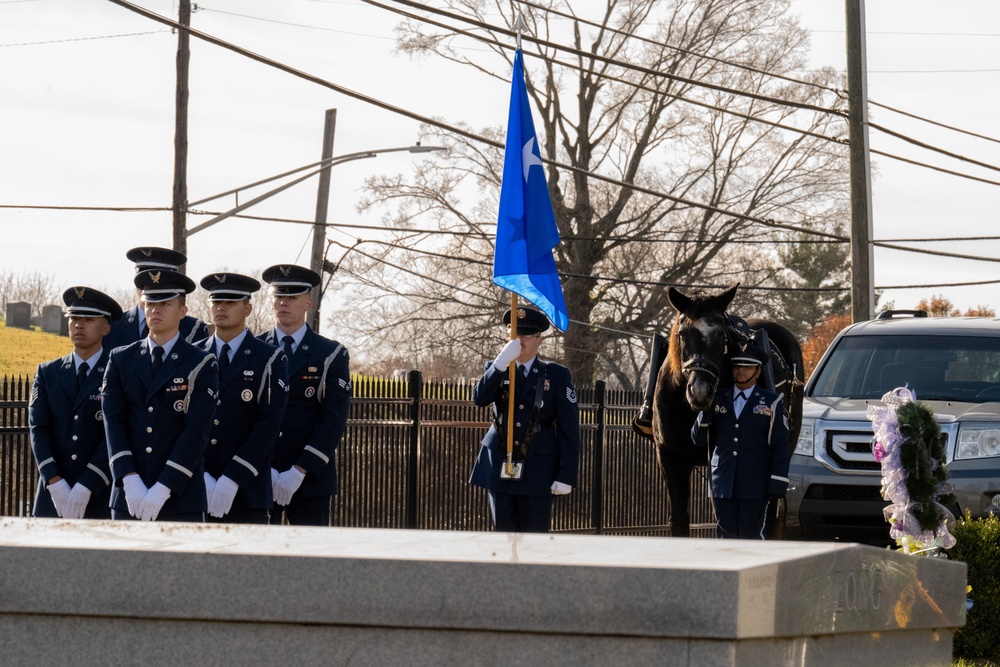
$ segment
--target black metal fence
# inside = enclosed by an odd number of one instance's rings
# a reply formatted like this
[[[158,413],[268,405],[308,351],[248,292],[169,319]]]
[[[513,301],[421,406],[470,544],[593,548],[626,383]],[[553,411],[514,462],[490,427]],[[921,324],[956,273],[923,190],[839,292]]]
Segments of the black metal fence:
[[[476,407],[471,400],[472,386],[448,382],[424,382],[419,371],[410,371],[407,380],[356,377],[348,429],[337,455],[342,489],[333,504],[332,525],[345,527],[410,528],[449,530],[490,530],[487,493],[466,483],[491,417],[489,410]],[[652,444],[636,436],[628,425],[641,397],[636,392],[608,391],[600,380],[593,389],[580,390],[582,448],[578,486],[571,494],[555,498],[552,529],[564,532],[661,535],[669,530],[669,503]],[[0,381],[0,516],[28,516],[37,481],[27,428],[27,403],[32,378],[5,378]],[[714,536],[712,510],[703,470],[697,470],[692,481],[691,511],[693,536]]]

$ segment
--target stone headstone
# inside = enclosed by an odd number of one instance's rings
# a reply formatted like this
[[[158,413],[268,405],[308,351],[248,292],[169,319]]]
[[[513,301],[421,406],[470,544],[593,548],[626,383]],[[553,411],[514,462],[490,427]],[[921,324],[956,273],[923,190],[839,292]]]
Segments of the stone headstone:
[[[41,323],[41,329],[45,332],[63,335],[68,335],[68,322],[64,315],[63,308],[57,305],[47,305],[42,308]]]
[[[77,664],[168,664],[200,664],[222,655],[226,664],[507,665],[657,665],[661,667],[724,666],[732,667],[951,664],[952,633],[965,621],[966,564],[851,544],[527,534],[35,519],[0,518],[0,626],[4,664],[64,663],[68,645]],[[60,586],[39,585],[39,573],[77,572]]]
[[[6,326],[27,329],[31,329],[31,305],[26,302],[10,302],[6,304]]]

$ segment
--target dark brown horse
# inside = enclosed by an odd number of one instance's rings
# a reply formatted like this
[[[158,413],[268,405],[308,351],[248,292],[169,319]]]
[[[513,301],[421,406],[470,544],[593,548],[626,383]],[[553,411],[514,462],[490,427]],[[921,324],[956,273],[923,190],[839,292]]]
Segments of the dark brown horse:
[[[671,512],[671,536],[688,536],[690,528],[689,505],[691,471],[695,466],[708,464],[707,450],[693,446],[691,429],[699,411],[711,408],[717,388],[733,384],[728,356],[753,339],[752,345],[769,339],[763,346],[771,355],[771,365],[762,372],[761,384],[785,395],[786,408],[789,412],[789,447],[794,448],[801,425],[803,375],[801,347],[791,332],[775,322],[763,320],[743,320],[729,316],[726,311],[740,285],[736,284],[718,294],[708,294],[698,291],[688,295],[670,287],[667,298],[677,312],[669,339],[667,358],[659,369],[653,406],[653,435],[660,467],[667,483]],[[769,535],[781,538],[783,521],[769,515]]]

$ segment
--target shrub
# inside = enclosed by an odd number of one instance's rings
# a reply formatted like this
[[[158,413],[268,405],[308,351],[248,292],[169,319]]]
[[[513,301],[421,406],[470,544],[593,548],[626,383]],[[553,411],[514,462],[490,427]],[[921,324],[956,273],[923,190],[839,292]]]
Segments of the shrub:
[[[1000,651],[1000,554],[1000,519],[991,514],[985,519],[972,519],[967,509],[964,516],[957,521],[953,533],[957,544],[948,552],[951,559],[965,562],[968,567],[968,582],[971,587],[970,597],[974,603],[967,615],[965,626],[954,635],[953,656],[965,658],[994,658]]]

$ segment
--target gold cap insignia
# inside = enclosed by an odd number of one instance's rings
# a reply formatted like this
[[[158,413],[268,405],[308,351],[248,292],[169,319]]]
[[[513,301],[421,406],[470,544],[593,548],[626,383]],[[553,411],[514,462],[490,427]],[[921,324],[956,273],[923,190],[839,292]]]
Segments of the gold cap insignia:
[[[278,267],[283,276],[288,277],[290,274],[291,267],[282,267],[280,266]]]
[[[152,255],[152,249],[140,248],[140,252],[146,257],[151,257]]]
[[[149,275],[151,279],[154,284],[158,284],[161,276],[161,272],[157,271],[159,272],[153,273],[151,272]]]
[[[74,291],[78,299],[83,299],[86,291],[86,287],[74,287]]]
[[[227,276],[227,274],[215,274],[214,276],[217,281],[221,284],[226,282]]]
[[[519,308],[517,311],[517,315],[518,319],[524,319],[526,316],[526,312],[523,308]]]

